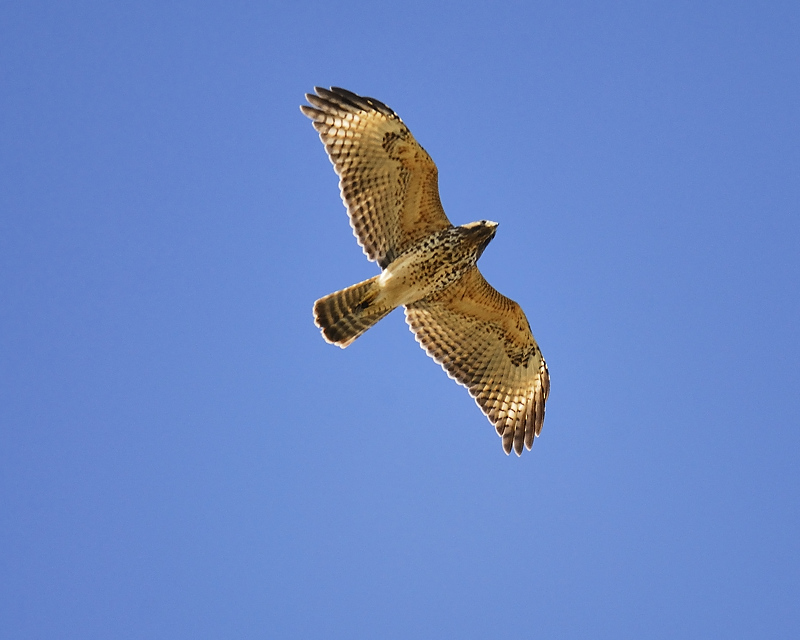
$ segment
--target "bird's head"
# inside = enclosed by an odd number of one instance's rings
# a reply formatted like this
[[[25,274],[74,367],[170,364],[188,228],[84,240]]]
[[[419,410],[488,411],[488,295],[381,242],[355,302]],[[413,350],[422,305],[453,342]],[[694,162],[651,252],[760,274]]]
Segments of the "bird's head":
[[[479,220],[481,221],[473,222],[463,226],[477,246],[477,258],[479,258],[489,243],[495,236],[498,223],[486,220]]]

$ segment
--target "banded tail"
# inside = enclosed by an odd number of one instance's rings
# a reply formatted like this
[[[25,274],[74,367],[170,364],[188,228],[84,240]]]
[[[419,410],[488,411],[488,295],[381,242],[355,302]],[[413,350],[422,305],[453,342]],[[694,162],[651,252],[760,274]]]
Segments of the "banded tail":
[[[346,347],[373,325],[393,310],[394,307],[378,306],[374,304],[380,291],[379,275],[331,294],[316,301],[314,305],[315,324],[322,330],[323,337],[329,342],[337,345],[342,348]]]

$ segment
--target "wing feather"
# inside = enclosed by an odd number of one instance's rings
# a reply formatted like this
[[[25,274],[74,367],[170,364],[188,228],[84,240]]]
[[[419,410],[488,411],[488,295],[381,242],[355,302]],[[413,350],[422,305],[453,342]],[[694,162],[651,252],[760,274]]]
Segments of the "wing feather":
[[[328,89],[316,87],[316,94],[306,94],[309,105],[301,105],[302,112],[312,120],[339,178],[342,200],[347,208],[353,230],[367,257],[384,268],[405,249],[421,238],[452,226],[441,205],[438,189],[438,170],[428,154],[417,142],[401,119],[382,102],[335,87]]]
[[[467,388],[502,438],[503,448],[507,454],[513,449],[518,456],[524,447],[531,450],[535,436],[540,434],[544,418],[544,409],[549,390],[549,372],[520,305],[495,291],[474,266],[457,282],[436,294],[406,307],[406,319],[417,340],[429,355],[442,366],[449,376]]]

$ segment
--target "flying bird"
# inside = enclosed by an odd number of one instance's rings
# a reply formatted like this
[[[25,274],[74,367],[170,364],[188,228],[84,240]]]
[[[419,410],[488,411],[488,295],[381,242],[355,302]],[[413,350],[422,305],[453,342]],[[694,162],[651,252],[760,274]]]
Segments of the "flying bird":
[[[484,278],[475,264],[495,234],[498,223],[483,220],[460,226],[451,225],[439,200],[437,167],[400,118],[382,102],[335,87],[328,89],[316,87],[315,94],[305,94],[309,104],[299,108],[312,121],[340,180],[340,191],[355,235],[366,256],[380,266],[381,274],[315,301],[314,320],[327,341],[344,348],[396,307],[404,306],[406,320],[420,345],[451,377],[466,388],[502,438],[503,450],[521,455],[524,445],[529,451],[542,428],[550,383],[547,366],[520,305],[497,292]]]

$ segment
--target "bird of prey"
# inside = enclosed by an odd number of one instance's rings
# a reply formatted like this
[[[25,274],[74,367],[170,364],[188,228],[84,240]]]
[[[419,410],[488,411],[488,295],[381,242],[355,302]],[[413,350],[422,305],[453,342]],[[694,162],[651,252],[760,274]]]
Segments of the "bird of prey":
[[[338,176],[340,189],[355,236],[369,260],[379,263],[381,274],[315,301],[314,318],[326,341],[344,348],[396,307],[404,306],[407,322],[420,345],[454,379],[466,388],[502,438],[503,450],[521,455],[524,446],[530,450],[542,428],[549,389],[549,372],[520,305],[497,292],[482,276],[475,263],[496,233],[497,223],[485,220],[454,227],[445,214],[438,193],[438,169],[425,150],[419,145],[401,119],[384,103],[334,86],[330,90],[317,87],[300,111],[312,120]]]

